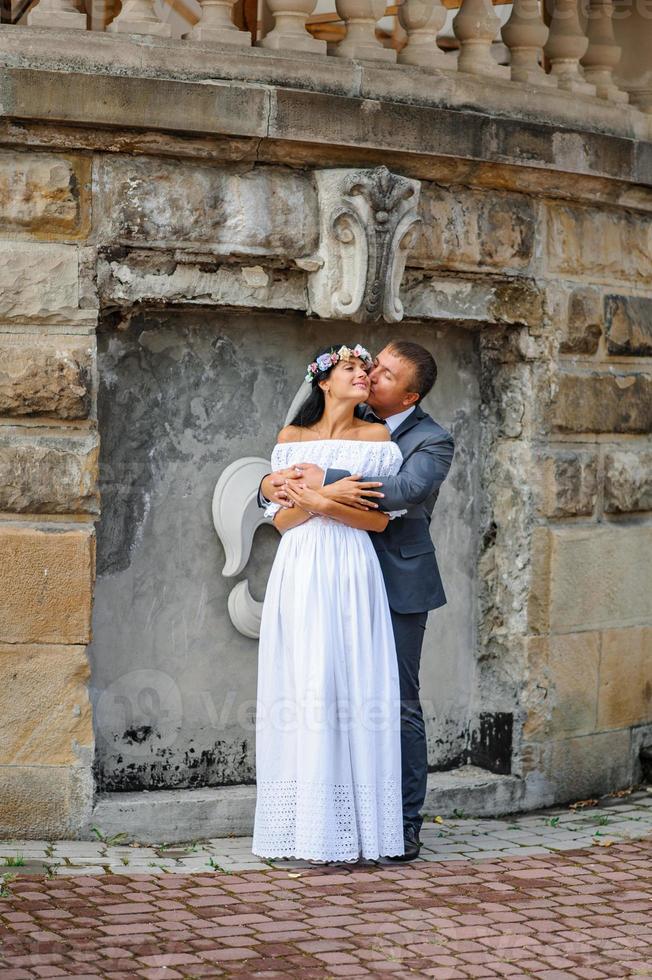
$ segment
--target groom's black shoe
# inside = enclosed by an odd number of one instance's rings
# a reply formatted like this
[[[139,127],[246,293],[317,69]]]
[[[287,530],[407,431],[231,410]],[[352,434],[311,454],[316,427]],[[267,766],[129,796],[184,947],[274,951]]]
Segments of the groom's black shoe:
[[[400,855],[387,856],[387,860],[404,862],[413,860],[417,858],[422,844],[419,838],[418,832],[413,826],[406,826],[404,829],[404,853]]]

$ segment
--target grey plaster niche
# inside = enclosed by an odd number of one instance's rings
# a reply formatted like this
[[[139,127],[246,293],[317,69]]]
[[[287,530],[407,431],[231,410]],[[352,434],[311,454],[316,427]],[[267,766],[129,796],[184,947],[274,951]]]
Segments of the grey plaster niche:
[[[371,169],[326,169],[313,172],[318,192],[320,241],[318,254],[297,260],[298,265],[307,271],[310,310],[323,318],[349,319],[358,322],[373,322],[383,319],[388,322],[399,322],[403,317],[403,307],[398,295],[409,249],[416,242],[420,182],[390,172],[386,166]]]
[[[245,568],[250,557],[254,536],[257,528],[268,520],[257,502],[257,494],[260,481],[270,470],[270,460],[260,457],[242,457],[225,468],[215,486],[212,503],[212,513],[214,526],[225,552],[225,563],[221,574],[226,577],[238,576]],[[259,636],[262,611],[262,603],[254,599],[249,588],[248,580],[244,579],[236,584],[229,594],[227,601],[229,616],[235,628],[244,636],[255,639]],[[289,424],[301,403],[307,396],[311,387],[305,381],[297,392],[288,410],[284,425]]]

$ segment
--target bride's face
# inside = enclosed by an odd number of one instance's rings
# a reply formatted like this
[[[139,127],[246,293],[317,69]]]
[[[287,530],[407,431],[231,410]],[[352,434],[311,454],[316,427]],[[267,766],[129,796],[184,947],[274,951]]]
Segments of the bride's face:
[[[365,402],[369,394],[370,382],[364,362],[357,357],[347,361],[343,360],[337,362],[331,371],[329,376],[320,386],[325,390],[329,390],[330,396],[338,400],[350,400],[356,403]]]

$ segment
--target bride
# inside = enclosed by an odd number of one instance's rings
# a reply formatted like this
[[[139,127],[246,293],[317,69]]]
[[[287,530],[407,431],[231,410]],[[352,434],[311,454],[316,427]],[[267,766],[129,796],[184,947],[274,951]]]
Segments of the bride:
[[[257,794],[252,849],[257,856],[302,858],[321,863],[404,854],[401,783],[400,702],[398,668],[389,607],[379,561],[367,532],[382,533],[390,519],[406,511],[359,510],[330,500],[328,486],[318,491],[287,485],[293,507],[272,503],[265,512],[282,535],[269,578],[262,613],[259,652],[256,727]],[[307,370],[311,391],[291,424],[280,431],[270,462],[274,471],[304,462],[388,476],[399,472],[403,456],[385,425],[357,419],[353,411],[369,394],[368,370],[373,360],[360,344],[354,348],[331,346],[320,351]]]

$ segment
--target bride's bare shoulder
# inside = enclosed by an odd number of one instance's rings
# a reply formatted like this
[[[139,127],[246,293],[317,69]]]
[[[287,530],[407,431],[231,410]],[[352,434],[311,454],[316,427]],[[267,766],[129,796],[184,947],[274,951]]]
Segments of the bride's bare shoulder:
[[[296,441],[300,441],[302,434],[302,428],[298,426],[288,425],[283,428],[280,431],[277,438],[277,443],[284,443]]]
[[[365,422],[360,430],[360,436],[363,440],[383,442],[391,441],[391,435],[386,425],[382,423],[377,423]]]

